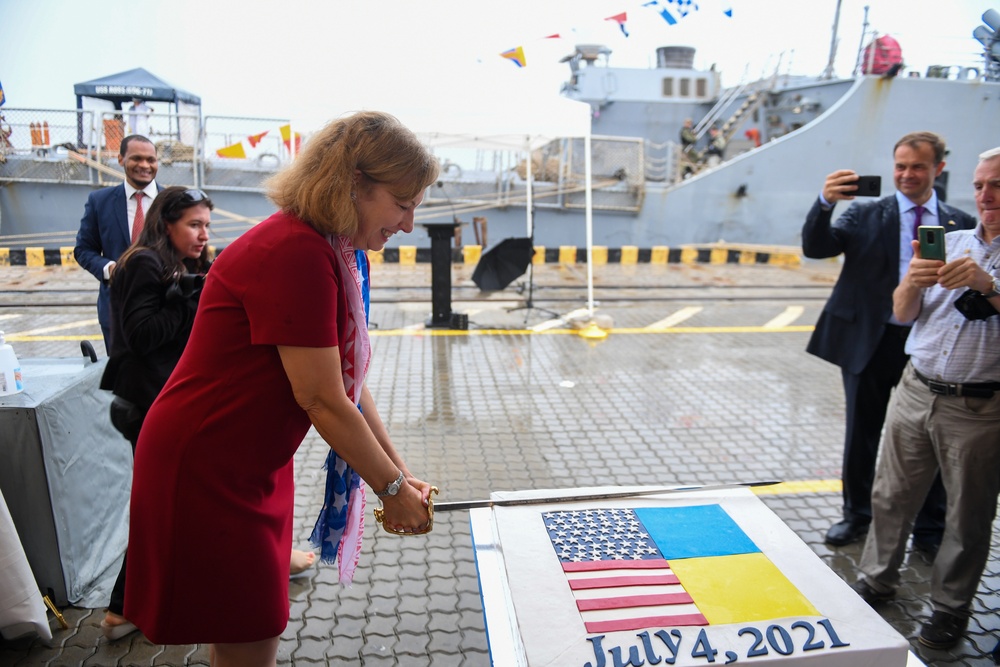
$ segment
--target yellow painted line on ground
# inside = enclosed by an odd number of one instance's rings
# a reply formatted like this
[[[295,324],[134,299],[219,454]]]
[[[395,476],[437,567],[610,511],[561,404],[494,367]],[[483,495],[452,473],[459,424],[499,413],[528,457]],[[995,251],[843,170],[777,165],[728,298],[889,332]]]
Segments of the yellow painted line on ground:
[[[77,321],[46,327],[14,333],[13,335],[24,337],[56,331],[62,331],[68,329],[98,325],[99,323],[97,318]]]
[[[481,329],[471,330],[427,329],[421,323],[405,329],[377,329],[369,332],[370,337],[398,337],[429,336],[440,337],[463,336],[512,336],[535,335],[579,335],[580,331],[576,329],[550,329],[539,331],[528,329]],[[612,329],[607,333],[624,335],[637,334],[708,334],[731,333],[794,333],[811,332],[814,328],[811,324],[770,329],[759,326],[661,328],[657,329],[635,328]],[[90,334],[67,336],[53,336],[18,334],[7,336],[8,340],[34,342],[61,341],[77,341],[103,339],[100,331]]]
[[[756,487],[752,487],[752,491],[758,495],[777,495],[796,494],[819,493],[842,493],[842,482],[838,479],[828,479],[826,480],[807,480],[784,482],[773,485]]]
[[[778,328],[766,328],[762,326],[701,327],[674,327],[658,329],[642,328],[623,328],[611,329],[609,333],[614,334],[654,334],[658,333],[685,334],[728,333],[783,333],[810,332],[814,330],[814,325],[798,325]]]
[[[13,335],[9,336],[5,335],[6,342],[60,342],[101,341],[103,345],[103,335],[100,331],[87,335],[43,336],[27,335]]]
[[[766,329],[775,329],[784,327],[796,321],[804,312],[804,307],[800,306],[788,306],[782,313],[763,325]]]
[[[648,325],[645,329],[665,329],[673,327],[701,312],[704,307],[690,306],[682,309],[661,320]]]
[[[607,331],[610,335],[619,334],[623,335],[638,334],[705,334],[728,333],[797,333],[814,331],[813,324],[769,329],[759,326],[707,327],[678,327],[653,329],[641,328],[613,328]],[[581,332],[576,329],[559,328],[538,331],[530,329],[478,329],[466,331],[458,330],[432,329],[411,330],[407,329],[379,330],[369,331],[370,336],[410,336],[414,335],[447,336],[518,335],[577,335]]]

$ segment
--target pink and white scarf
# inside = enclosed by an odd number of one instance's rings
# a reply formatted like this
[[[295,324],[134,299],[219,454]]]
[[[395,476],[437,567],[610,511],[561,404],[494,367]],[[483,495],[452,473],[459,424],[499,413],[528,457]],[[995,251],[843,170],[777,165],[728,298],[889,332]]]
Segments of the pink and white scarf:
[[[338,561],[339,581],[345,585],[351,584],[360,556],[364,528],[365,484],[332,447],[326,461],[327,475],[324,504],[310,539],[313,544],[321,550],[321,560],[326,562]],[[345,236],[332,236],[327,238],[335,251],[340,275],[353,278],[343,281],[342,288],[346,293],[349,311],[346,329],[340,341],[343,382],[347,393],[359,408],[364,384],[371,358],[371,346],[368,331],[365,293],[368,288],[365,269],[358,266],[360,260],[349,238]]]

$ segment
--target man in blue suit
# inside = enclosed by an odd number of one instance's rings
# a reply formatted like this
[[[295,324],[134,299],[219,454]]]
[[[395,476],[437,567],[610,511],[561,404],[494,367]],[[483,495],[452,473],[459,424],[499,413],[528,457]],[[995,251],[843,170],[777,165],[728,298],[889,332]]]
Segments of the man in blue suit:
[[[843,520],[833,525],[826,534],[825,543],[835,546],[850,544],[864,537],[871,521],[871,493],[880,438],[890,396],[908,360],[903,348],[910,328],[892,318],[892,296],[914,253],[911,246],[917,225],[941,225],[948,231],[975,228],[975,218],[940,201],[933,186],[944,167],[945,145],[943,139],[932,132],[915,132],[902,137],[894,146],[894,194],[875,201],[853,204],[832,224],[833,208],[839,200],[854,200],[858,176],[853,170],[837,170],[828,176],[821,193],[808,214],[801,234],[804,256],[824,259],[844,253],[842,272],[808,342],[807,351],[841,367],[845,394],[846,426],[843,466]],[[943,535],[945,494],[939,477],[928,495],[913,530],[913,546],[933,560]]]
[[[78,264],[95,276],[100,282],[97,309],[106,349],[110,350],[110,312],[109,281],[116,261],[136,237],[148,210],[157,193],[155,178],[158,167],[156,149],[150,140],[140,135],[131,135],[122,139],[118,160],[125,172],[125,182],[121,185],[104,188],[89,194],[73,253]],[[136,215],[141,210],[138,227],[136,223]]]

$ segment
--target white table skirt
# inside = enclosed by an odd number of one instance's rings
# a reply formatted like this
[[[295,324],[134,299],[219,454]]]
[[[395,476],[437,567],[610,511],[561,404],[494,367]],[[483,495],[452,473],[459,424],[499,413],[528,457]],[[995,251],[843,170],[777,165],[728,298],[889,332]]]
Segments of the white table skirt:
[[[7,505],[0,491],[0,633],[6,639],[12,639],[31,633],[35,633],[48,642],[52,637],[46,609],[12,520]]]

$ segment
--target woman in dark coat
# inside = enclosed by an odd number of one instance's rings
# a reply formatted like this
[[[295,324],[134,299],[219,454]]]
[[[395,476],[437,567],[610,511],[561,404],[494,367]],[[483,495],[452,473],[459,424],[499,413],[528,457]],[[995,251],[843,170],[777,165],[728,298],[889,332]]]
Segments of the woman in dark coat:
[[[134,453],[139,432],[147,411],[174,369],[189,338],[205,273],[209,270],[208,239],[212,201],[200,190],[172,187],[161,190],[151,205],[140,237],[118,260],[111,277],[111,343],[109,359],[100,387],[116,394],[111,409],[111,421],[131,444]],[[101,629],[109,640],[119,639],[137,629],[123,615],[126,565],[124,561]]]

